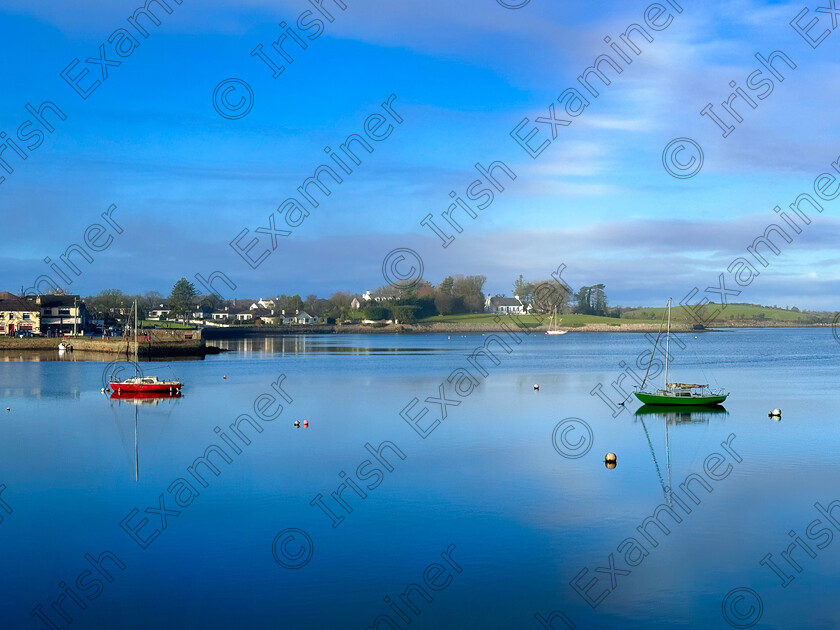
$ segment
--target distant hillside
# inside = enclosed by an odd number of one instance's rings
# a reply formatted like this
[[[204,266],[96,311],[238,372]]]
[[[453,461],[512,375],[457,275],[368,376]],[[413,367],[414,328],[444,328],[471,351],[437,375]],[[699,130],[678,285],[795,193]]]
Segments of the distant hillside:
[[[833,313],[827,312],[803,311],[742,303],[731,303],[722,308],[720,304],[709,303],[704,307],[709,315],[717,310],[722,311],[708,323],[717,325],[757,323],[806,324],[831,323],[833,318]],[[666,307],[642,307],[621,312],[621,319],[644,320],[648,321],[661,319]],[[678,305],[672,305],[672,321],[679,322],[688,322],[692,321],[690,313],[684,308]]]

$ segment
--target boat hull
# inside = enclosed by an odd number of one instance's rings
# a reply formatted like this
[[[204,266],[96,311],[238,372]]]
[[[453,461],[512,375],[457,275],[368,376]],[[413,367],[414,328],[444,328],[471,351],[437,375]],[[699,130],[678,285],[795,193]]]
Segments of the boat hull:
[[[640,392],[633,392],[639,401],[647,405],[657,405],[678,406],[682,407],[687,406],[703,406],[718,405],[726,400],[727,395],[709,395],[686,397],[667,396],[663,395]]]
[[[566,334],[567,331],[563,330],[550,330],[545,332],[547,333],[545,334],[552,335],[559,335]]]
[[[180,392],[181,384],[176,382],[159,382],[154,384],[140,383],[110,383],[110,389],[117,393],[168,393],[172,391]]]

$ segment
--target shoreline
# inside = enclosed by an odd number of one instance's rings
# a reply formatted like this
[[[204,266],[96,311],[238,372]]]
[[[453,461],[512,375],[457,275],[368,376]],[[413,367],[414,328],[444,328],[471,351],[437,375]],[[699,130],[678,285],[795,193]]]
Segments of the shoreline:
[[[276,327],[204,328],[202,335],[209,340],[219,340],[254,337],[318,334],[411,334],[500,333],[512,328],[509,324],[497,325],[458,323],[445,323],[436,322],[416,324],[391,324],[380,327],[359,324],[347,325],[304,325]],[[780,322],[727,322],[696,329],[690,324],[671,322],[671,332],[681,333],[692,332],[710,332],[722,329],[737,328],[821,328],[832,327],[831,323],[805,324],[796,324]],[[602,332],[657,333],[660,329],[659,324],[635,323],[626,320],[622,323],[613,324],[593,323],[560,328],[570,333]],[[543,333],[549,329],[546,325],[524,326],[516,330],[526,334],[535,333]]]

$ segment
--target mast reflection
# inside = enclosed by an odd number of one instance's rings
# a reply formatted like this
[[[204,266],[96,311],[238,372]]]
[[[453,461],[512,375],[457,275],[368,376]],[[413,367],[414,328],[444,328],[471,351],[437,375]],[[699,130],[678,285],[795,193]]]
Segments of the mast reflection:
[[[179,390],[178,392],[171,394],[159,392],[122,392],[124,393],[111,392],[109,399],[111,401],[117,401],[117,405],[128,404],[134,406],[134,464],[135,481],[139,481],[139,450],[138,427],[139,410],[141,406],[157,406],[164,400],[171,400],[178,399],[182,396]]]

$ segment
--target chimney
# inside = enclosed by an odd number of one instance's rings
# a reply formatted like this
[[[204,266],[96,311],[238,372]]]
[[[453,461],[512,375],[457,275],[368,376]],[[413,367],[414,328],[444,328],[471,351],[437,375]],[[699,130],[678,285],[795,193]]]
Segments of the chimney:
[[[300,313],[299,309],[296,309],[295,314],[296,316],[300,314]]]

